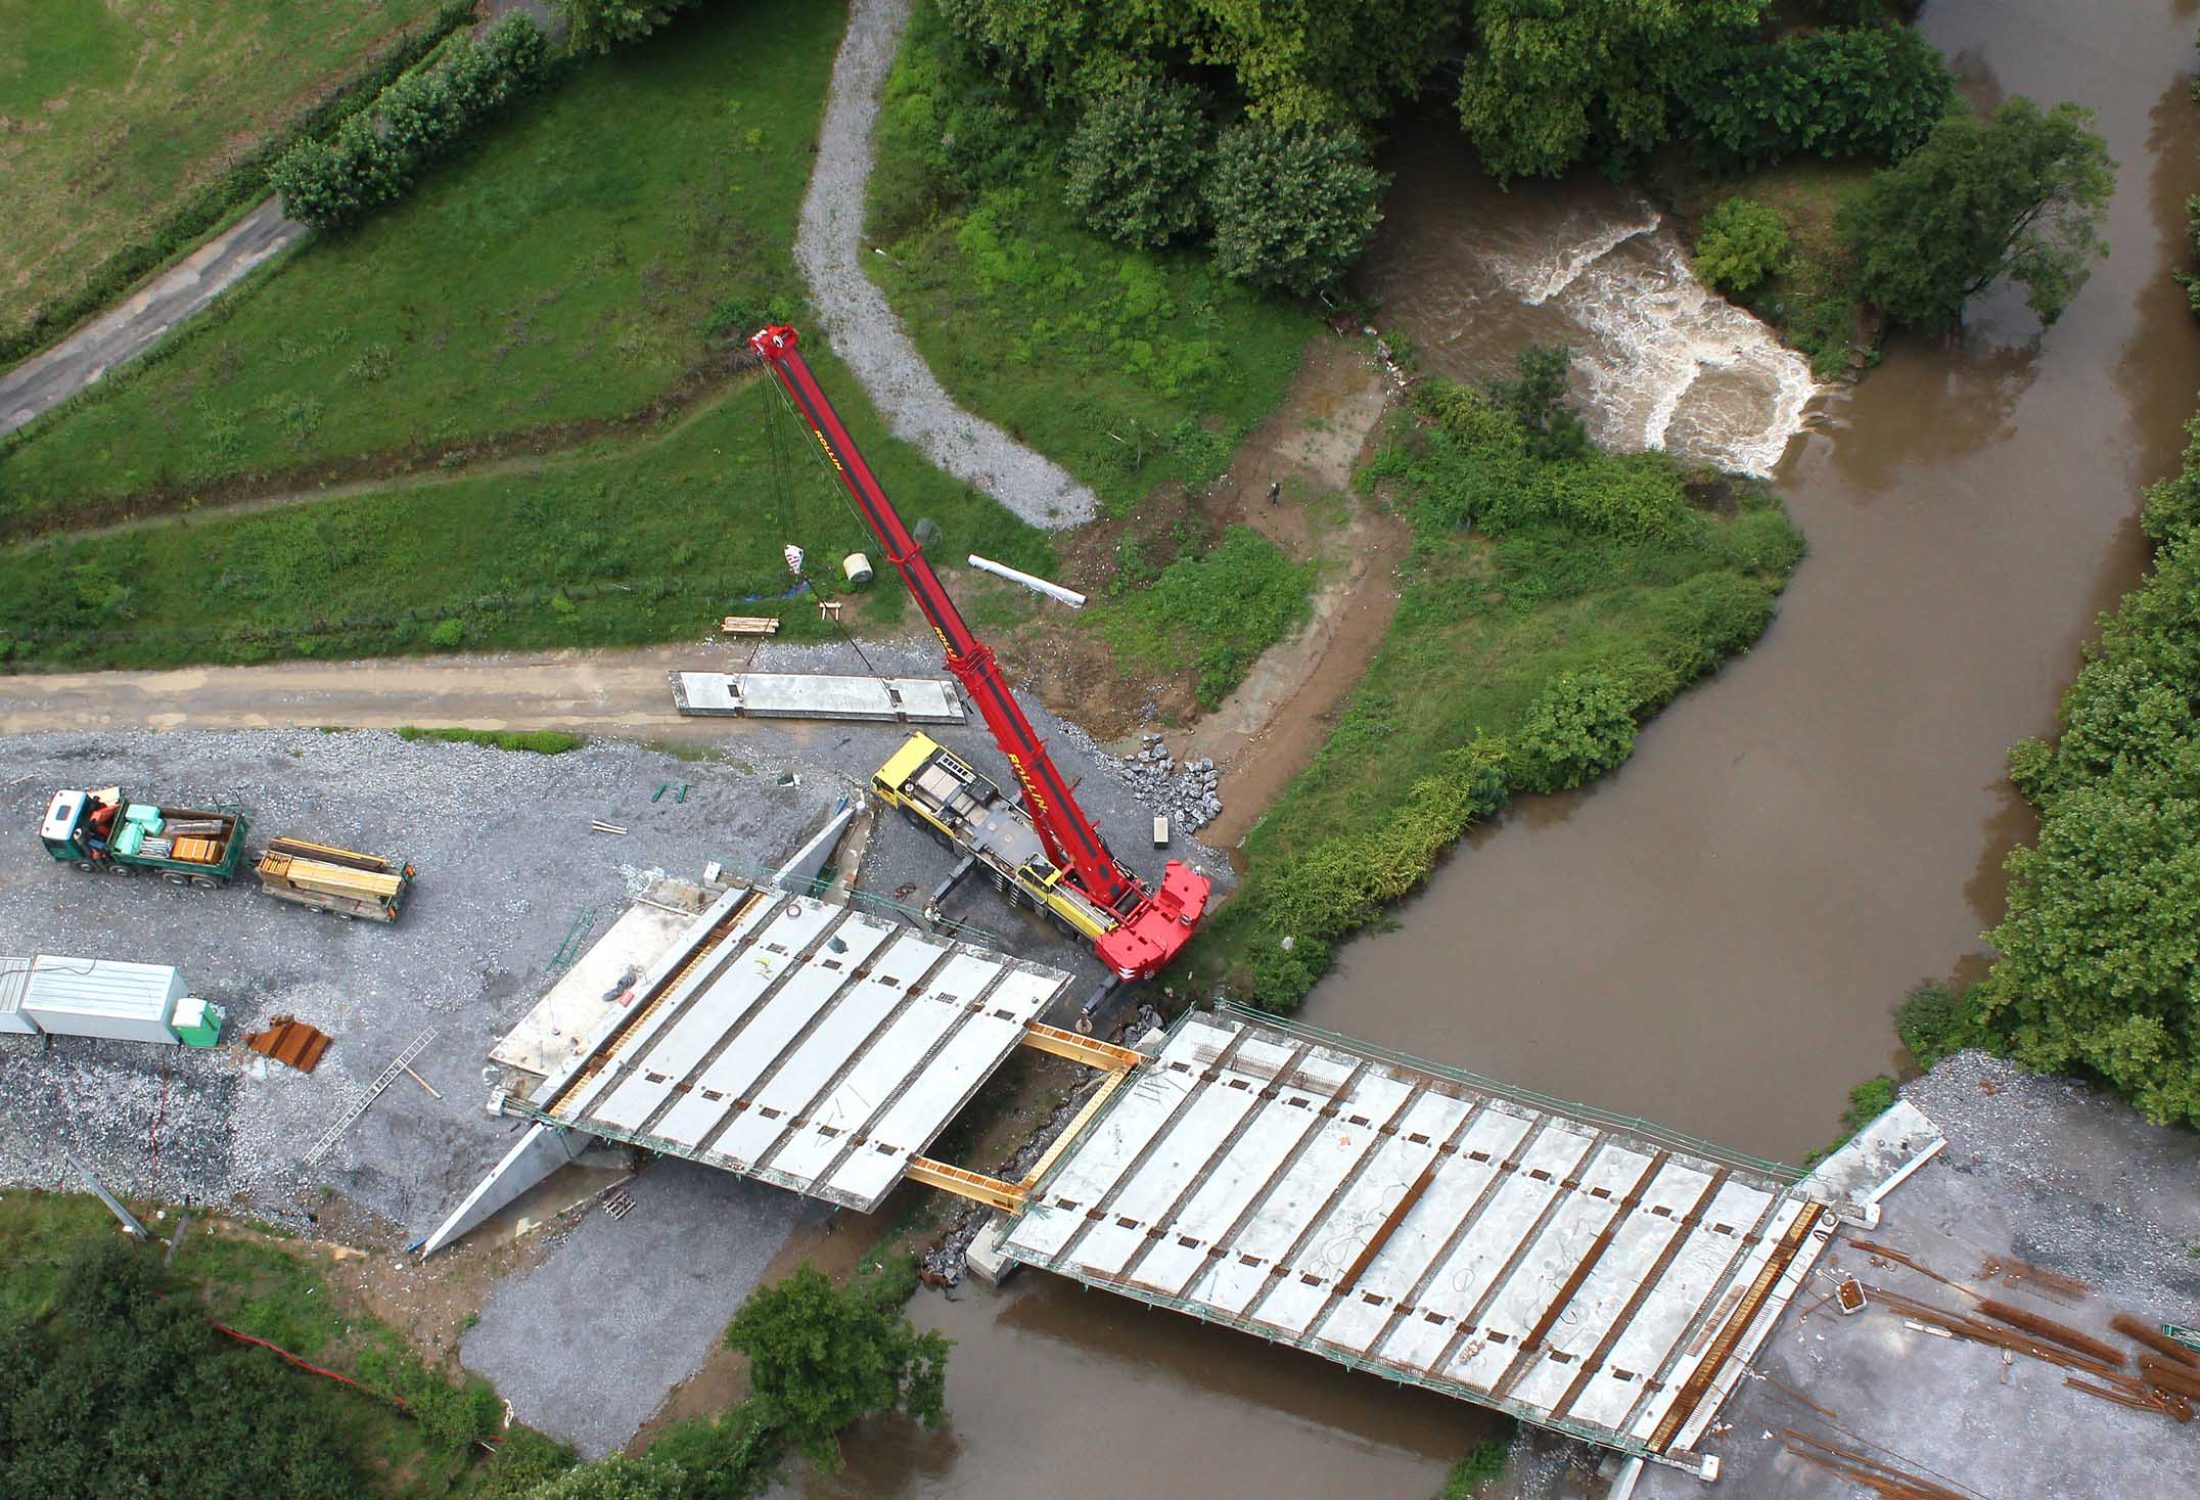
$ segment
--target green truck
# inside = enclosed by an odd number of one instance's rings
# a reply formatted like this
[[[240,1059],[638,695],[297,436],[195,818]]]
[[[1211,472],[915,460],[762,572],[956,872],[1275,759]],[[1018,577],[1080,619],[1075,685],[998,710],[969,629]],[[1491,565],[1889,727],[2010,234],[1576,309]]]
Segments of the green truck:
[[[73,864],[81,870],[126,876],[151,872],[174,884],[204,887],[227,885],[245,862],[249,822],[243,810],[233,807],[194,809],[131,801],[117,786],[94,791],[66,790],[55,792],[40,830],[41,842],[52,859]]]

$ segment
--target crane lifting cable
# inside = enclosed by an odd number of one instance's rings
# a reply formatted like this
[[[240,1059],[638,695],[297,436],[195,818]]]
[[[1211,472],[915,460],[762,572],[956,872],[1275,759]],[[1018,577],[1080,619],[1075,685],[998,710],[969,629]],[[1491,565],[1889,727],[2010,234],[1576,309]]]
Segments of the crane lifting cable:
[[[873,776],[881,798],[988,870],[1011,900],[1038,910],[1089,940],[1112,974],[1131,980],[1150,978],[1174,959],[1202,921],[1212,885],[1207,876],[1178,860],[1168,860],[1159,888],[1149,888],[1111,853],[1013,695],[990,647],[973,634],[798,351],[798,335],[792,327],[772,326],[750,339],[833,468],[848,498],[941,642],[949,669],[985,720],[1023,792],[1019,808],[965,761],[920,733]]]

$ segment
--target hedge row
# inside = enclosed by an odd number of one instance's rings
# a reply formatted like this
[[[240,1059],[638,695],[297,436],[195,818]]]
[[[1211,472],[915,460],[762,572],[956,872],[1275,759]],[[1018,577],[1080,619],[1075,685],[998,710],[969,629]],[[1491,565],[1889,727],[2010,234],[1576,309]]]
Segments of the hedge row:
[[[530,17],[513,14],[481,36],[458,42],[437,64],[408,73],[384,88],[371,107],[353,115],[329,139],[301,141],[284,154],[269,173],[287,214],[321,229],[337,229],[353,224],[404,194],[425,166],[444,153],[469,130],[541,83],[551,59],[546,39]]]
[[[402,38],[369,67],[304,112],[287,130],[245,155],[178,205],[142,238],[119,246],[77,291],[39,310],[24,324],[0,330],[0,367],[30,357],[119,299],[140,280],[201,241],[219,225],[268,193],[271,165],[297,143],[331,132],[433,52],[451,33],[472,22],[473,0],[452,0],[427,23]]]

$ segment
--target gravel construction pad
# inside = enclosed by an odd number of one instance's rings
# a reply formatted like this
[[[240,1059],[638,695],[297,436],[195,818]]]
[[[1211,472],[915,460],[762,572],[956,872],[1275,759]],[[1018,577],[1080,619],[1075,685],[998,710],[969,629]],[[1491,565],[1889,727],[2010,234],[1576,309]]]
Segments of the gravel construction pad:
[[[301,1224],[325,1185],[415,1236],[427,1231],[503,1152],[517,1123],[484,1115],[486,1051],[548,987],[552,959],[576,927],[600,933],[630,896],[661,874],[693,879],[711,858],[743,871],[767,870],[789,856],[906,736],[899,726],[730,723],[721,760],[690,762],[611,741],[555,757],[399,738],[391,733],[293,730],[24,736],[6,740],[0,799],[13,834],[0,869],[0,951],[133,959],[177,965],[194,990],[228,1007],[233,1042],[277,1013],[293,1012],[335,1038],[317,1073],[307,1077],[227,1047],[211,1052],[72,1038],[0,1040],[0,1182],[55,1187],[68,1179],[62,1152],[71,1148],[118,1191],[184,1203],[236,1203],[268,1219]],[[169,803],[236,802],[252,810],[255,847],[281,832],[410,858],[423,873],[396,926],[341,921],[257,894],[252,877],[217,892],[85,874],[44,857],[34,832],[53,788],[113,784]],[[1123,859],[1154,880],[1166,856],[1189,858],[1228,884],[1228,862],[1187,840],[1165,853],[1139,837],[1148,814],[1115,762],[1074,729],[1033,708],[1032,716]],[[945,905],[973,939],[1072,970],[1078,977],[1054,1019],[1064,1021],[1103,975],[1088,951],[968,880]],[[860,882],[866,894],[915,909],[953,865],[948,854],[895,817],[880,818]],[[444,1098],[400,1076],[301,1185],[299,1163],[325,1130],[408,1042],[432,1026],[436,1036],[414,1066]],[[980,725],[938,734],[1006,784],[1006,767]],[[886,669],[917,665],[912,648],[869,653]],[[594,817],[629,827],[627,837],[589,833]],[[802,665],[818,671],[829,654],[810,647]]]
[[[695,763],[613,741],[552,757],[400,738],[392,732],[284,730],[21,736],[0,741],[0,807],[13,830],[0,863],[0,949],[174,963],[196,991],[228,1007],[231,1044],[278,1013],[293,1012],[335,1038],[317,1072],[303,1076],[230,1045],[210,1052],[109,1041],[0,1037],[0,1184],[77,1187],[61,1155],[71,1149],[120,1193],[178,1203],[218,1203],[310,1232],[326,1188],[393,1225],[393,1244],[426,1234],[509,1147],[523,1123],[485,1114],[487,1050],[548,988],[553,958],[573,933],[600,934],[631,896],[662,875],[691,879],[713,858],[738,871],[768,870],[789,857],[907,736],[900,726],[731,721],[717,759]],[[622,1443],[698,1363],[794,1225],[823,1207],[684,1162],[661,1161],[632,1186],[637,1207],[621,1221],[593,1211],[532,1272],[499,1286],[463,1347],[465,1362],[495,1380],[524,1418],[597,1453]],[[396,926],[341,921],[257,894],[254,877],[212,892],[82,873],[44,857],[35,828],[55,787],[110,785],[173,805],[221,801],[251,809],[255,848],[282,832],[409,858],[422,874]],[[1152,881],[1168,856],[1189,859],[1229,885],[1228,862],[1187,839],[1162,852],[1141,837],[1150,814],[1119,766],[1079,731],[1026,705],[1091,815],[1117,837],[1117,854]],[[1073,971],[1078,978],[1049,1019],[1065,1025],[1104,975],[1089,950],[968,880],[945,905],[967,938]],[[954,859],[890,813],[877,821],[859,887],[876,902],[919,908]],[[299,1163],[326,1129],[410,1040],[432,1026],[436,1035],[414,1065],[443,1098],[400,1076],[310,1174]],[[1006,786],[1009,772],[981,724],[934,732]],[[809,648],[786,656],[804,670],[860,670],[852,650]],[[882,670],[933,670],[915,647],[868,650]],[[630,828],[626,837],[588,832],[597,817]]]
[[[761,865],[785,858],[817,827],[848,787],[826,776],[777,785],[779,766],[748,749],[744,764],[686,763],[638,747],[604,744],[553,757],[399,738],[391,733],[291,731],[33,736],[6,741],[0,796],[9,832],[0,866],[0,950],[174,963],[194,990],[228,1008],[227,1047],[209,1051],[73,1038],[0,1038],[0,1182],[54,1186],[68,1180],[62,1152],[71,1148],[119,1192],[190,1203],[236,1203],[265,1218],[297,1223],[328,1188],[416,1235],[431,1227],[504,1150],[518,1123],[484,1114],[486,1050],[547,986],[547,967],[577,922],[599,931],[654,876],[696,877],[705,861],[738,852]],[[83,873],[45,857],[34,835],[52,789],[113,784],[172,805],[231,801],[253,812],[253,848],[282,832],[411,859],[422,873],[396,925],[343,921],[258,894],[255,876],[213,892]],[[443,1097],[400,1075],[302,1185],[299,1164],[324,1131],[409,1041],[432,1027],[436,1035],[413,1066]],[[316,1073],[305,1076],[242,1051],[242,1036],[288,1011],[335,1039]],[[691,784],[686,802],[649,798],[665,782]],[[629,826],[627,837],[589,833],[592,817]]]
[[[658,1161],[626,1186],[635,1206],[621,1218],[591,1212],[534,1272],[498,1284],[460,1347],[464,1364],[493,1382],[521,1421],[570,1443],[591,1460],[621,1447],[662,1403],[667,1392],[698,1368],[794,1228],[829,1217],[830,1206],[678,1159]]]
[[[818,323],[898,436],[915,444],[942,468],[1038,527],[1061,528],[1089,520],[1097,511],[1096,496],[1057,465],[956,404],[926,365],[896,314],[862,270],[866,188],[875,158],[874,126],[882,87],[909,15],[912,0],[853,0],[847,32],[836,60],[810,184],[802,207],[795,251],[816,306]]]

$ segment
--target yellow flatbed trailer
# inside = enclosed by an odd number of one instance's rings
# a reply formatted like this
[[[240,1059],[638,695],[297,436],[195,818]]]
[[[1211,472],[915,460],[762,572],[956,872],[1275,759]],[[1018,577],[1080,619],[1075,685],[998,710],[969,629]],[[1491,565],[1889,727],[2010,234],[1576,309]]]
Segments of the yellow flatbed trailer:
[[[280,837],[273,840],[256,867],[263,893],[345,917],[387,922],[396,921],[417,872],[410,863],[299,839]]]
[[[914,734],[873,776],[873,789],[883,802],[898,809],[920,828],[979,867],[1011,903],[1042,914],[1071,934],[1095,942],[1119,925],[1119,918],[1079,892],[1051,861],[1029,816],[988,778],[926,734]]]

